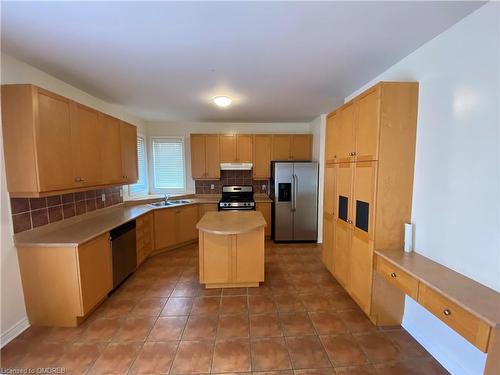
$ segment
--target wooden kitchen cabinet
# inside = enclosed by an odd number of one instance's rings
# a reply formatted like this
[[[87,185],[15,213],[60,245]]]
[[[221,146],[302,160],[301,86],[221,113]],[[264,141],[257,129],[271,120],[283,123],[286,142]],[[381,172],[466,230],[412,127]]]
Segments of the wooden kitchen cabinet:
[[[255,135],[253,142],[253,179],[269,179],[271,175],[270,166],[271,161],[272,139],[272,135]]]
[[[178,233],[177,242],[182,243],[193,240],[197,239],[198,235],[198,231],[196,227],[198,220],[198,209],[197,205],[192,205],[182,206],[177,209],[178,221],[177,219],[178,228],[177,235]]]
[[[76,186],[96,186],[103,183],[101,164],[102,144],[95,136],[101,134],[101,124],[99,112],[89,107],[73,102],[71,105],[71,118],[72,156]]]
[[[235,134],[225,135],[227,134],[223,134],[219,136],[220,148],[220,163],[231,163],[237,161],[237,139]]]
[[[308,161],[312,160],[312,136],[309,134],[281,134],[279,135],[273,135],[272,154],[272,161]]]
[[[191,134],[190,138],[191,148],[191,167],[193,179],[220,179],[220,149],[219,134]]]
[[[286,161],[291,160],[291,136],[286,134],[281,134],[277,135],[272,135],[272,161]]]
[[[153,212],[150,212],[143,215],[136,219],[136,238],[137,260],[137,267],[150,255],[154,248],[154,221]]]
[[[325,265],[333,258],[332,273],[372,321],[382,325],[400,324],[400,319],[394,317],[404,310],[401,306],[388,309],[377,301],[384,299],[388,292],[374,287],[373,267],[375,250],[402,249],[404,241],[404,223],[410,222],[415,147],[418,92],[418,82],[382,82],[362,93],[327,116],[325,148],[325,183],[324,220],[325,236],[333,236],[333,256],[324,255]],[[334,229],[329,229],[332,205],[328,186],[335,175]],[[331,166],[335,168],[335,173],[330,171]],[[326,238],[326,247],[331,246]],[[402,298],[397,303],[404,303]]]
[[[198,221],[198,206],[193,204],[184,206],[159,209],[154,211],[154,222],[155,250],[158,250],[176,246],[196,239],[198,235],[196,224]]]
[[[291,136],[291,160],[298,161],[308,161],[312,160],[312,136],[309,134],[295,134]]]
[[[228,135],[224,134],[225,135],[220,135],[220,163],[252,163],[253,159],[253,139],[252,135],[244,134],[232,134]]]
[[[104,299],[112,288],[112,265],[111,248],[108,238],[110,234],[106,233],[76,247],[39,247],[35,248],[23,247],[18,247],[18,256],[27,313],[30,325],[51,326],[76,326]]]
[[[271,203],[260,202],[256,202],[256,210],[262,213],[266,222],[267,226],[265,228],[265,236],[270,238],[271,234],[272,225],[271,218]]]
[[[124,168],[133,178],[130,183],[137,179],[136,138],[133,139],[134,147],[132,151],[132,138],[136,128],[129,124],[126,140],[127,144],[122,146],[122,139],[120,135],[120,121],[76,102],[33,85],[25,84],[14,85],[2,85],[2,123],[4,142],[4,151],[8,190],[11,197],[35,197],[59,194],[76,190],[84,190],[104,185],[113,185],[130,182],[122,180]],[[122,148],[127,151],[122,165]]]
[[[332,164],[328,164],[325,166],[324,179],[324,193],[323,216],[323,243],[322,258],[325,265],[331,273],[333,271],[334,235],[335,220],[336,218],[334,207],[335,203],[336,165]]]
[[[218,204],[214,202],[215,203],[206,203],[198,204],[198,220],[202,218],[206,212],[211,212],[218,211]]]
[[[101,114],[101,136],[102,164],[101,162],[103,181],[107,184],[114,184],[123,182],[122,159],[120,120],[105,114]]]
[[[136,183],[138,179],[138,166],[137,143],[137,128],[134,126],[125,122],[121,121],[120,124],[121,153],[122,171],[122,177],[123,181],[130,184],[132,183]]]

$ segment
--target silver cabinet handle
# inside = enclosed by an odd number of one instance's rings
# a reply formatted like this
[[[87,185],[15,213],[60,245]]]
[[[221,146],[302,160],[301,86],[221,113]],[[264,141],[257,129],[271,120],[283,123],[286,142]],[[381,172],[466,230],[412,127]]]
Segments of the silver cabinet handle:
[[[398,275],[394,272],[393,271],[390,275],[391,277],[396,278],[397,276]]]
[[[448,309],[444,309],[443,312],[444,315],[447,316],[451,315],[451,311]]]

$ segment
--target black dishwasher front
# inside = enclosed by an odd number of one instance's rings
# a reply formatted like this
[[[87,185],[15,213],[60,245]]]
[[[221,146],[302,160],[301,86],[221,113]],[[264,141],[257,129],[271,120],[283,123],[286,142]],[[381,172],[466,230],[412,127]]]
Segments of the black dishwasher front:
[[[135,271],[137,263],[136,252],[136,223],[134,219],[110,231],[110,237],[112,249],[113,279],[113,289],[122,283],[129,275]]]

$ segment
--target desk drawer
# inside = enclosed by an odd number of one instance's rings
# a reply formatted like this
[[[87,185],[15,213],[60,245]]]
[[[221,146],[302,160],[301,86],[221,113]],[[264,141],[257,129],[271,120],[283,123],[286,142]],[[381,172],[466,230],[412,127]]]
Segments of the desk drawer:
[[[490,332],[490,326],[481,320],[445,297],[436,291],[421,283],[418,295],[418,302],[433,314],[465,338],[482,351],[486,353]]]
[[[385,279],[394,285],[401,290],[407,295],[417,300],[418,295],[419,281],[398,267],[378,256],[377,255],[376,268],[377,272]]]

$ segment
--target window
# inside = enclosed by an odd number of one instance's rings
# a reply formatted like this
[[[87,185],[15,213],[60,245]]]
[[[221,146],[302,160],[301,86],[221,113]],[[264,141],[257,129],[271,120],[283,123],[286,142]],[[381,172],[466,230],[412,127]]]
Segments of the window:
[[[147,158],[145,140],[143,136],[138,136],[137,140],[138,170],[139,176],[137,183],[129,186],[129,194],[131,195],[148,194],[148,187],[147,164]]]
[[[152,157],[153,189],[155,192],[164,193],[170,192],[174,193],[179,192],[185,192],[185,178],[184,155],[184,144],[182,138],[172,138],[164,137],[158,138],[152,137]]]

